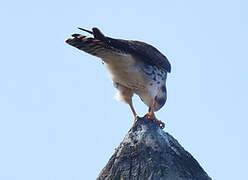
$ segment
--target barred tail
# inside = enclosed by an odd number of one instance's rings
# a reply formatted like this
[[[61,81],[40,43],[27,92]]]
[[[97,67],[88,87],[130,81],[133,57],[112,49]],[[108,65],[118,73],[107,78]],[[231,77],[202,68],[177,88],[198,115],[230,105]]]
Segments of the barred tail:
[[[73,34],[72,37],[74,38],[70,38],[65,41],[67,43],[72,46],[77,48],[85,52],[95,56],[102,57],[106,51],[106,44],[100,40],[94,38],[83,36],[85,35],[77,34]]]
[[[124,51],[112,46],[111,45],[109,42],[109,38],[105,36],[104,35],[98,28],[92,28],[92,31],[87,30],[82,28],[79,28],[79,29],[87,32],[93,35],[95,37],[89,37],[79,34],[73,34],[72,37],[74,38],[70,38],[66,40],[66,43],[70,44],[70,45],[79,49],[85,52],[98,57],[107,60],[105,59],[111,58],[114,56],[120,56],[128,54]]]

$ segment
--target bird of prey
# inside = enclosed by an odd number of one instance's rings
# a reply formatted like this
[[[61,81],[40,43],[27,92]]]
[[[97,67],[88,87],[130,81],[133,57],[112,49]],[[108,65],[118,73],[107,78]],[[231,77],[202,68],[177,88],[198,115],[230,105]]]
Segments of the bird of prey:
[[[93,37],[89,37],[79,34],[73,34],[71,38],[67,39],[66,43],[94,56],[101,58],[105,66],[109,72],[114,85],[118,91],[117,96],[118,100],[125,102],[129,105],[134,116],[134,121],[135,123],[138,117],[132,103],[132,98],[133,94],[137,94],[144,103],[144,104],[148,106],[148,113],[144,116],[152,120],[163,128],[164,128],[164,123],[156,118],[154,112],[159,110],[165,104],[167,97],[166,85],[167,73],[171,73],[171,65],[166,57],[154,47],[146,43],[140,41],[116,39],[104,35],[98,28],[94,27],[92,31],[81,28],[78,28],[93,35]]]

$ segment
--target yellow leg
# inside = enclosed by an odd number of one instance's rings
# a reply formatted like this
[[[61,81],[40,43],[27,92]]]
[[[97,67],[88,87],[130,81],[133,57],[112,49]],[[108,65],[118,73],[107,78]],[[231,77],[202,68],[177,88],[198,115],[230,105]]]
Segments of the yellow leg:
[[[138,117],[135,110],[133,106],[132,99],[133,94],[133,90],[130,89],[118,83],[115,84],[117,88],[121,94],[121,95],[124,99],[124,103],[125,102],[129,105],[134,116],[134,124],[137,121]]]
[[[128,103],[134,116],[134,123],[137,121],[138,117],[136,112],[133,106],[132,101],[132,100]]]

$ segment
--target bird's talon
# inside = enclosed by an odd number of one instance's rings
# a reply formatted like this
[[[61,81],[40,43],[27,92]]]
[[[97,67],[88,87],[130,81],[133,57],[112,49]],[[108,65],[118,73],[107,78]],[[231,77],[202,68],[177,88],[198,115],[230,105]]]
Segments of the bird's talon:
[[[158,125],[159,125],[160,128],[164,129],[165,125],[162,121],[155,119],[151,119]]]
[[[137,115],[136,115],[134,119],[134,123],[136,123],[139,118]]]
[[[163,122],[160,122],[159,126],[163,129],[164,129],[165,125]]]
[[[144,117],[148,119],[153,119],[155,117],[152,117],[148,112]]]
[[[155,116],[151,115],[149,113],[144,116],[144,117],[151,120],[161,128],[164,129],[165,125],[162,121],[158,120]]]

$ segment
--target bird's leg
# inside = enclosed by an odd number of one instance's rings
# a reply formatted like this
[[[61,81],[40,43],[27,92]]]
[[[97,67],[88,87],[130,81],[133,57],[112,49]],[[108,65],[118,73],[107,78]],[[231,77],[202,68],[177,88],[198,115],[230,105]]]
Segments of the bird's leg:
[[[129,105],[134,116],[134,123],[137,121],[138,117],[136,112],[133,106],[132,99],[128,101],[128,105]]]
[[[114,83],[114,85],[119,91],[119,93],[117,95],[117,99],[123,101],[129,105],[134,116],[134,124],[137,121],[138,117],[135,110],[133,106],[132,99],[132,97],[134,92],[130,89],[118,83]]]
[[[152,120],[157,124],[163,129],[165,125],[163,122],[157,119],[154,113],[153,107],[149,107],[148,113],[145,115],[145,117]]]

